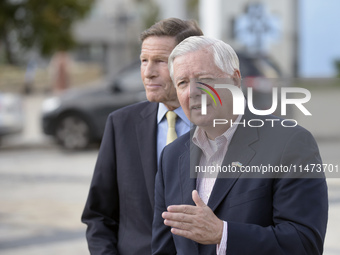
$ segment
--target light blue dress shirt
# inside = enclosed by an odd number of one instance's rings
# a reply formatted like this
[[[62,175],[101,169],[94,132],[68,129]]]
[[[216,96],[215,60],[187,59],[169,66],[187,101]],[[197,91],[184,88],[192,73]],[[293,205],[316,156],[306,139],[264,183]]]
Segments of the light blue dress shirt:
[[[166,144],[167,136],[168,125],[167,120],[165,115],[168,110],[164,104],[163,103],[159,103],[158,111],[157,116],[157,158],[159,163],[159,161],[160,155],[162,151]],[[174,110],[174,111],[178,116],[176,120],[176,124],[175,129],[178,137],[186,133],[190,130],[190,122],[184,113],[182,107],[180,107]]]

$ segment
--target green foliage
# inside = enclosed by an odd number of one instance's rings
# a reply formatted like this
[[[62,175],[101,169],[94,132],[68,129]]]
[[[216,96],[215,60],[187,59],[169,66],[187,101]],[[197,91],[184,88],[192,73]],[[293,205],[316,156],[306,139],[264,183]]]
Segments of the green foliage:
[[[21,46],[28,49],[34,47],[40,50],[41,55],[47,56],[58,50],[67,50],[71,48],[76,44],[71,33],[72,24],[76,21],[84,17],[89,11],[94,0],[58,0],[54,1],[48,0],[23,0],[19,1],[9,0],[0,0],[0,40],[4,43],[6,51],[8,51],[7,56],[11,54],[11,49],[10,38],[14,36]],[[8,62],[12,61],[10,58]]]
[[[15,16],[15,14],[18,9],[20,5],[17,3],[13,3],[8,0],[4,0],[0,1],[0,45],[1,47],[2,45],[5,50],[4,55],[7,60],[10,64],[14,62],[13,57],[10,50],[6,50],[9,49],[11,44],[9,38],[11,35],[10,31],[11,31],[17,26]]]

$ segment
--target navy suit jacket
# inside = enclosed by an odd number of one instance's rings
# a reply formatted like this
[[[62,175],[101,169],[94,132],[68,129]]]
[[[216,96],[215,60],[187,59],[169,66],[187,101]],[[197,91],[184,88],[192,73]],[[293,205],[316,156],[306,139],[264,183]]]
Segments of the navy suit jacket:
[[[307,177],[302,173],[296,178],[246,178],[248,173],[231,173],[229,178],[217,178],[209,200],[208,205],[219,218],[228,222],[227,254],[234,255],[251,255],[255,254],[268,255],[284,254],[289,255],[307,255],[322,254],[327,222],[328,208],[327,186],[323,173],[318,173],[311,178],[300,178]],[[200,149],[192,144],[190,150],[190,134],[188,133],[164,148],[156,178],[155,205],[152,246],[153,254],[205,254],[216,254],[216,245],[202,245],[188,239],[171,234],[170,228],[164,225],[161,215],[169,205],[185,204],[194,205],[192,198],[192,190],[196,188],[196,178],[190,178],[190,169],[198,165],[201,153]],[[320,164],[321,160],[316,142],[310,133],[301,127],[282,127],[280,123],[276,122],[275,127],[271,127],[271,122],[265,122],[265,126],[257,128],[239,125],[233,137],[223,161],[224,166],[232,165],[232,162],[239,162],[246,166],[258,166],[263,165],[280,166]],[[247,110],[242,120],[277,118],[273,116],[258,117],[253,115]]]
[[[86,205],[81,220],[88,225],[86,236],[91,254],[129,254],[151,254],[151,240],[154,200],[154,184],[157,167],[157,117],[158,103],[142,102],[116,111],[110,114],[107,121]]]

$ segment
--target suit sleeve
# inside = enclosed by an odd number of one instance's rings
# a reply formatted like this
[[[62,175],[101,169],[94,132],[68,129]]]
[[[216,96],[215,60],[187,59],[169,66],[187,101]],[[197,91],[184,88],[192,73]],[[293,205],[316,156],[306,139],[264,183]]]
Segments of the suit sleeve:
[[[116,172],[116,167],[115,138],[112,117],[110,116],[107,121],[93,176],[86,204],[82,216],[82,220],[87,226],[86,235],[90,252],[92,255],[107,254],[118,254],[117,249],[117,240],[119,221],[119,207]]]
[[[159,168],[156,175],[155,190],[155,203],[154,216],[152,230],[152,254],[168,254],[166,255],[176,254],[176,250],[172,236],[171,232],[171,228],[165,225],[164,226],[164,221],[161,215],[165,211],[167,211],[166,205],[164,197],[165,188],[163,176],[162,163],[164,149],[161,154]]]
[[[240,254],[244,255],[256,254],[269,255],[273,254],[292,255],[317,255],[322,254],[328,214],[328,206],[327,187],[323,172],[312,176],[305,173],[299,173],[299,176],[289,176],[299,178],[278,178],[273,181],[273,224],[269,226],[264,227],[257,225],[228,221],[228,229],[227,254]],[[284,151],[282,155],[280,164],[284,165],[288,165],[292,164],[297,166],[301,165],[304,167],[311,164],[322,164],[321,160],[315,140],[309,132],[305,131],[301,131],[292,136],[286,144]]]

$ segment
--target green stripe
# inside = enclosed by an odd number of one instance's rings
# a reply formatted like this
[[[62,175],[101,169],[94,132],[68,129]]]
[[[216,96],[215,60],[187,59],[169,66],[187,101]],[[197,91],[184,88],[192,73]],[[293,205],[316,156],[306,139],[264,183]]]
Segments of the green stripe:
[[[216,101],[212,94],[207,90],[203,88],[197,87],[197,88],[202,90],[208,94],[210,95],[210,96],[213,100],[215,104],[216,105],[217,105]]]

